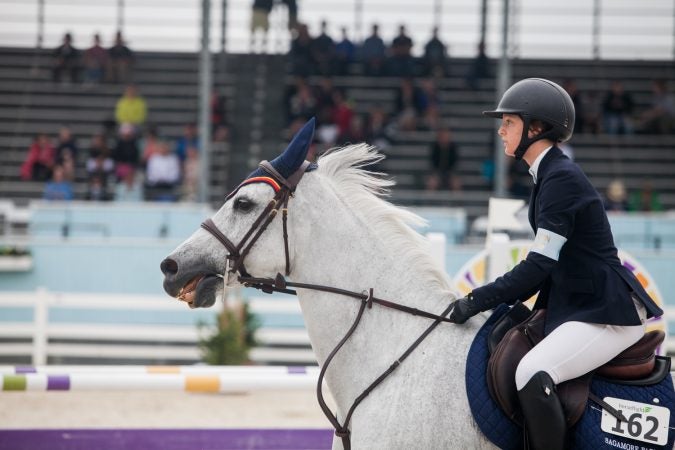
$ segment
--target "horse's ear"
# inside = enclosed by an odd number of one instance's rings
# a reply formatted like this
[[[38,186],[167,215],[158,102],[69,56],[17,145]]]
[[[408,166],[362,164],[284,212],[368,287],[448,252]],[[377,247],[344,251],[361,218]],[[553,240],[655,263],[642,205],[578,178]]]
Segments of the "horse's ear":
[[[290,177],[301,165],[305,160],[313,140],[315,125],[315,119],[311,118],[295,135],[288,146],[280,156],[271,161],[272,166],[285,178]]]

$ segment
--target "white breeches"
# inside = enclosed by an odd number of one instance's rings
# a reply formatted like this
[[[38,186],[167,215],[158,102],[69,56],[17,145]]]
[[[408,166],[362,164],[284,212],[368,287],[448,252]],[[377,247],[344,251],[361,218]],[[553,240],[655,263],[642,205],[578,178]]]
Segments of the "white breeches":
[[[543,371],[548,373],[556,385],[560,383],[583,375],[613,359],[617,355],[640,339],[645,334],[646,310],[640,302],[634,302],[643,325],[631,326],[619,326],[578,322],[574,321],[561,324],[523,357],[517,368],[515,378],[517,390],[521,390],[535,373]]]

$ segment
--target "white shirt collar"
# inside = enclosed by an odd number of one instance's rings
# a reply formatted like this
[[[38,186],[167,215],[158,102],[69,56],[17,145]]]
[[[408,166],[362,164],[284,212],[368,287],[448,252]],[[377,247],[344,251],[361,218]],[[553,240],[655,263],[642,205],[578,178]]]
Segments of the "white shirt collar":
[[[533,178],[535,185],[537,181],[538,169],[540,164],[545,155],[551,150],[552,146],[550,146],[539,154],[539,155],[535,160],[529,169],[529,172]]]

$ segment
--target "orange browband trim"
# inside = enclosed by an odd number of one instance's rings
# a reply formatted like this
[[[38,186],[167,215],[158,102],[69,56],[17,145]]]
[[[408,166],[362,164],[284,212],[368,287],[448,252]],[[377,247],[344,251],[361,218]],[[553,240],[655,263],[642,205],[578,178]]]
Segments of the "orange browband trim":
[[[273,188],[275,192],[278,192],[281,188],[281,187],[277,181],[270,177],[260,176],[256,176],[258,177],[253,177],[248,179],[241,183],[241,186],[252,183],[257,182],[264,182],[269,184]]]

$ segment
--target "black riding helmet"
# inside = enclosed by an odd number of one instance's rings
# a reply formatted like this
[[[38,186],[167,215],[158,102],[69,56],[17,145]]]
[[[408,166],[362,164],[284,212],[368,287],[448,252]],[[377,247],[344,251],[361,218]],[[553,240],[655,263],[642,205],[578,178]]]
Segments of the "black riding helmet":
[[[495,111],[483,111],[484,115],[496,118],[501,118],[503,114],[517,114],[523,121],[523,134],[518,147],[515,152],[515,159],[521,159],[527,149],[533,142],[543,139],[549,139],[555,142],[564,142],[570,139],[572,135],[575,121],[575,111],[573,103],[568,93],[559,85],[549,80],[538,78],[529,78],[517,82],[505,91]],[[528,138],[528,130],[532,120],[539,120],[546,124],[548,129],[532,139]]]

